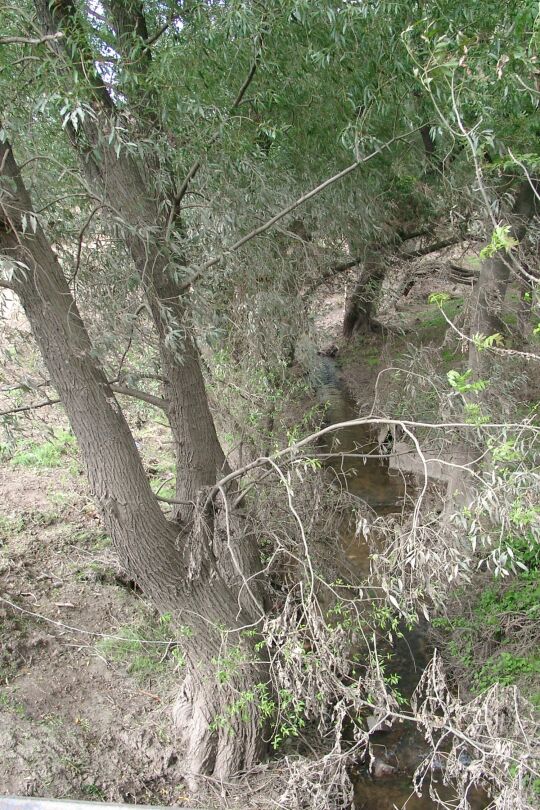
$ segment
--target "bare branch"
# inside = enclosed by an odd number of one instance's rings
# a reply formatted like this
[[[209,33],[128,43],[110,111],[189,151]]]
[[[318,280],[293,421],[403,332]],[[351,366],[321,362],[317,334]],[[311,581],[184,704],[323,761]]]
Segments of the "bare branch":
[[[259,49],[252,64],[248,74],[237,95],[231,109],[234,110],[241,104],[246,92],[254,77],[260,58],[262,40],[259,36]]]
[[[0,37],[0,45],[18,44],[37,45],[45,43],[53,40],[57,40],[64,36],[64,35],[61,31],[56,33],[43,35],[44,36],[38,38],[13,36]]]
[[[298,460],[304,457],[299,450],[319,440],[328,434],[352,427],[363,425],[374,426],[378,425],[389,426],[399,426],[409,435],[413,437],[412,429],[423,428],[445,431],[452,429],[458,429],[466,431],[474,431],[480,429],[477,424],[470,422],[429,422],[393,419],[385,417],[367,416],[332,424],[316,431],[295,443],[268,456],[260,456],[247,464],[229,473],[214,485],[210,491],[207,500],[209,501],[224,487],[231,481],[244,476],[253,469],[264,466],[273,465],[276,461],[289,458],[290,461]],[[513,423],[501,423],[491,422],[480,425],[482,430],[505,428],[512,427]],[[540,427],[530,423],[520,423],[518,427],[540,434]]]
[[[148,403],[167,412],[168,404],[167,400],[130,387],[111,383],[110,387],[113,392],[118,394],[135,398]],[[47,399],[31,405],[5,410],[0,412],[0,417],[26,412],[61,403],[61,398],[52,399],[47,397]]]
[[[146,47],[149,47],[156,43],[163,34],[168,30],[171,25],[177,18],[175,16],[170,19],[163,25],[151,36],[146,39],[144,43]]]
[[[458,244],[464,240],[463,235],[459,235],[443,239],[429,245],[414,251],[407,252],[399,254],[401,259],[408,260],[425,256],[451,246]]]
[[[359,256],[339,263],[333,264],[329,269],[324,272],[322,276],[311,284],[305,291],[302,296],[305,299],[321,286],[330,281],[336,276],[351,269],[359,264],[362,260]]]
[[[172,224],[179,211],[181,202],[186,193],[191,182],[199,170],[203,161],[199,158],[193,163],[173,200],[167,223],[166,232],[166,238],[168,238]],[[233,112],[241,103],[255,75],[260,59],[262,44],[262,35],[258,36],[258,49],[249,71],[232,105],[230,112]],[[220,133],[216,132],[207,145],[207,151],[217,140]]]
[[[0,417],[4,417],[4,416],[26,412],[57,404],[62,401],[59,399],[48,399],[32,405],[18,407],[16,408],[3,411],[0,412]]]
[[[347,271],[360,264],[364,261],[365,256],[358,256],[333,264],[324,272],[320,278],[316,280],[307,288],[303,294],[303,298],[306,298],[314,292],[319,287],[333,279],[335,276]],[[398,230],[394,235],[391,245],[395,242],[401,243],[422,237],[427,236],[431,234],[431,230],[426,228],[422,228],[410,232]],[[426,249],[426,254],[441,248],[436,245]],[[411,253],[407,254],[397,254],[401,257],[408,258],[413,258],[415,254]],[[377,249],[380,253],[381,248],[377,245]]]
[[[75,268],[71,280],[72,283],[77,276],[79,271],[82,254],[83,243],[84,235],[96,213],[100,210],[105,207],[103,204],[99,204],[91,211],[79,233],[77,246],[76,261]]]
[[[111,390],[118,394],[135,398],[148,403],[165,411],[167,411],[169,404],[167,400],[158,396],[155,396],[131,387],[117,384],[111,384]]]

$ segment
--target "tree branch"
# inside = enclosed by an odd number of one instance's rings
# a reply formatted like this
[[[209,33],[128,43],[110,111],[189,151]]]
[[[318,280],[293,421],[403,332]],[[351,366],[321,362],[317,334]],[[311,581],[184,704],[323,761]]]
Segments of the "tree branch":
[[[16,408],[3,411],[0,411],[0,418],[8,415],[20,413],[38,409],[48,406],[57,404],[62,401],[59,399],[48,399],[41,402],[31,405],[23,406]]]
[[[38,18],[46,33],[42,35],[49,41],[49,46],[57,56],[62,56],[66,64],[75,68],[82,80],[86,83],[95,100],[108,111],[115,110],[115,104],[100,74],[95,66],[94,55],[85,31],[81,27],[76,5],[73,0],[60,0],[51,4],[48,0],[34,0]],[[58,44],[60,38],[63,42]]]
[[[323,274],[320,278],[314,281],[304,292],[302,296],[305,299],[315,291],[320,286],[333,279],[335,276],[347,271],[360,264],[364,261],[364,257],[360,256],[331,265]],[[432,232],[426,228],[422,228],[415,231],[407,232],[398,230],[395,234],[395,239],[401,242],[405,242],[414,239],[429,235]]]
[[[217,256],[210,259],[194,270],[191,277],[178,288],[180,292],[189,288],[205,271],[219,263],[228,255],[234,252],[253,239],[270,229],[280,220],[298,207],[323,191],[330,186],[349,175],[361,166],[379,155],[394,143],[407,138],[418,130],[417,128],[391,139],[368,155],[359,159],[341,171],[326,180],[318,186],[303,195],[264,223],[247,234]]]
[[[458,244],[464,240],[464,237],[460,235],[441,240],[438,241],[427,246],[414,251],[407,252],[399,254],[399,257],[404,260],[411,260],[420,257],[425,256],[451,246]]]
[[[58,40],[65,35],[61,32],[56,33],[43,35],[44,36],[38,38],[13,36],[0,37],[0,45],[19,44],[37,45],[52,41],[53,40]]]
[[[165,411],[166,413],[168,406],[168,402],[164,399],[130,387],[116,384],[110,384],[110,388],[114,393],[135,398],[148,403]],[[42,408],[48,406],[61,403],[61,398],[51,399],[49,398],[32,405],[18,407],[0,412],[0,417],[25,412]]]
[[[112,391],[118,394],[135,398],[148,403],[165,411],[167,411],[169,404],[167,400],[161,397],[152,395],[134,388],[114,383],[110,385]]]
[[[177,18],[176,14],[175,16],[170,19],[163,25],[151,36],[146,39],[144,43],[146,47],[150,47],[158,41],[161,36],[165,33]]]
[[[247,90],[253,79],[259,62],[262,44],[262,38],[259,36],[259,49],[254,59],[248,74],[242,86],[241,87],[233,104],[231,110],[235,110],[241,103]]]
[[[172,224],[179,211],[181,202],[186,193],[191,182],[199,170],[202,164],[202,159],[199,158],[193,163],[173,200],[168,219],[166,230],[166,238],[168,238]],[[258,49],[249,71],[231,107],[230,112],[233,112],[241,103],[255,75],[260,58],[262,47],[262,35],[258,36]],[[219,137],[219,131],[210,140],[207,147],[207,152]]]
[[[309,286],[302,295],[303,300],[310,295],[319,287],[331,280],[336,276],[351,269],[356,266],[362,261],[361,257],[357,257],[333,265],[318,279]]]

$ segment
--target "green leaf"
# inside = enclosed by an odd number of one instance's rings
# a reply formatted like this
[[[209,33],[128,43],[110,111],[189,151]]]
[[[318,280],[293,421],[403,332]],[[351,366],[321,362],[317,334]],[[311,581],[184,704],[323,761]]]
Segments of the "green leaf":
[[[508,253],[520,243],[510,235],[511,227],[509,224],[504,226],[497,226],[494,230],[492,234],[490,243],[480,251],[480,258],[484,260],[485,259],[490,258],[500,251],[504,250]]]

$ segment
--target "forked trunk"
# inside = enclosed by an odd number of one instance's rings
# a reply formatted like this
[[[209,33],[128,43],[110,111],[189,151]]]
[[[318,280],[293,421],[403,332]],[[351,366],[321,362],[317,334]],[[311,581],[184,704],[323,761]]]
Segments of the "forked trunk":
[[[256,694],[258,683],[266,683],[266,662],[258,660],[253,636],[263,611],[257,579],[243,584],[256,570],[246,570],[247,565],[257,566],[256,558],[245,553],[239,561],[233,551],[242,543],[220,529],[211,503],[199,512],[202,517],[188,528],[167,520],[148,483],[132,434],[103,372],[92,356],[91,342],[56,257],[38,223],[35,233],[23,232],[22,216],[32,214],[31,202],[8,143],[0,144],[0,188],[3,206],[0,221],[0,251],[7,260],[16,263],[13,284],[23,306],[52,381],[61,398],[80,449],[90,487],[122,564],[161,611],[172,613],[182,633],[188,673],[178,717],[182,719],[181,731],[188,747],[186,767],[189,774],[212,773],[223,779],[258,762],[263,747]]]

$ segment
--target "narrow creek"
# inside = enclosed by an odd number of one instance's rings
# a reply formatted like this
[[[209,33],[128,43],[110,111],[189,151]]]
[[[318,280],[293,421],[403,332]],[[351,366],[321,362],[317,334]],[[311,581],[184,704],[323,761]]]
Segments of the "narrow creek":
[[[389,731],[378,732],[371,734],[371,743],[374,756],[395,768],[395,772],[375,779],[366,767],[358,768],[354,775],[355,791],[355,810],[426,810],[441,806],[430,797],[427,783],[421,797],[413,792],[411,777],[428,752],[424,737],[412,722],[395,724]],[[336,453],[335,457],[327,462],[327,468],[335,474],[338,484],[365,503],[376,516],[400,513],[407,485],[400,473],[389,471],[387,462],[378,458],[371,459],[340,457],[339,453],[378,454],[376,440],[367,426],[354,426],[339,431],[338,435],[330,435],[325,445],[326,452]],[[431,655],[426,632],[420,628],[406,634],[395,646],[392,671],[399,676],[398,690],[409,700]],[[328,357],[321,357],[314,377],[320,403],[326,403],[327,424],[334,424],[359,417],[356,405],[341,384],[335,362]],[[343,548],[356,574],[363,579],[369,574],[371,549],[366,541],[349,526],[342,531]],[[437,792],[442,799],[455,800],[454,792],[443,786],[441,777],[434,774]],[[480,810],[487,805],[485,798],[470,797],[471,810]]]

